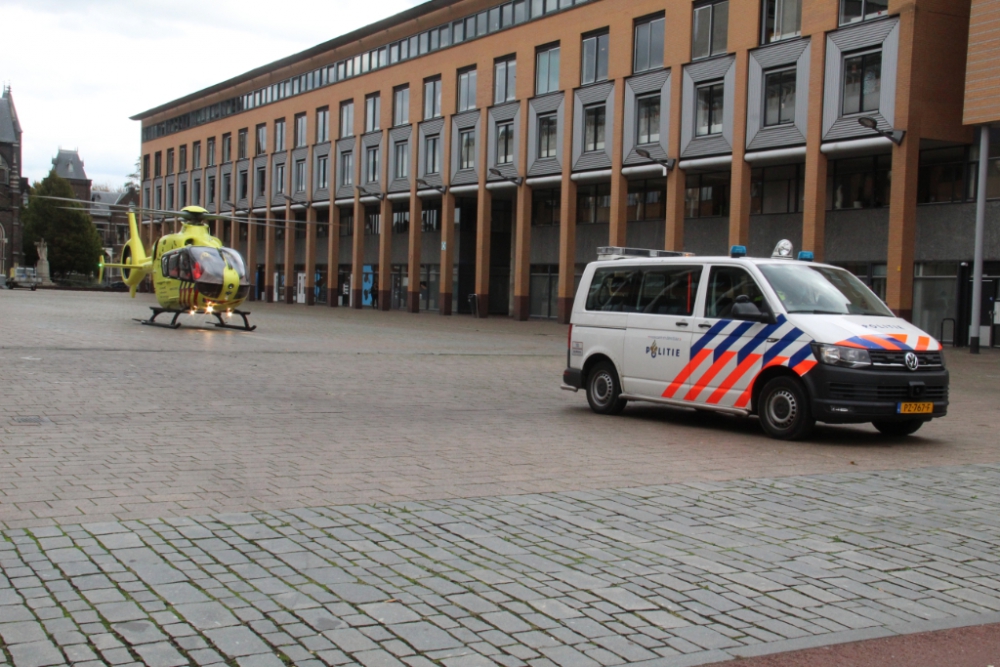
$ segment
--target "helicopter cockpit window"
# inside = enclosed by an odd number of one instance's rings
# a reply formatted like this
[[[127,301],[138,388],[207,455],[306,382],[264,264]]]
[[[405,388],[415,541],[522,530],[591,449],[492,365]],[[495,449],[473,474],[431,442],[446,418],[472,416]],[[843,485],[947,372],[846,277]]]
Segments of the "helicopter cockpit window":
[[[167,265],[167,269],[166,274],[171,278],[180,279],[180,270],[179,266],[180,258],[179,253],[174,253],[163,257]]]
[[[178,277],[183,281],[192,281],[191,268],[191,261],[189,255],[186,253],[179,253],[179,273]]]
[[[208,283],[219,284],[223,282],[225,275],[226,262],[218,248],[192,246],[188,250],[191,263],[191,276],[194,281],[201,283]]]
[[[245,279],[246,275],[245,265],[239,252],[229,248],[222,248],[221,252],[225,258],[229,267],[236,271],[241,281]]]

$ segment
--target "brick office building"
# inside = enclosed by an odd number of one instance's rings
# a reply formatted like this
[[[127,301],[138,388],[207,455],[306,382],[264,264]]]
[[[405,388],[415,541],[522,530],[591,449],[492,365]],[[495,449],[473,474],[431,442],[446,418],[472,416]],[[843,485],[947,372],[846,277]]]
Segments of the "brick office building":
[[[974,129],[963,124],[963,98],[970,16],[970,0],[514,0],[433,0],[406,12],[142,114],[144,202],[157,208],[199,203],[212,211],[236,212],[260,225],[217,223],[217,232],[246,255],[266,299],[295,300],[300,279],[309,304],[317,293],[331,304],[343,303],[347,284],[358,308],[377,275],[380,307],[468,312],[467,294],[479,294],[482,313],[568,318],[577,277],[600,245],[626,245],[725,254],[731,244],[747,244],[754,255],[767,254],[782,237],[862,276],[901,314],[934,331],[955,312],[959,265],[972,257]],[[899,145],[857,121],[871,117],[881,132],[906,131]],[[146,220],[151,241],[175,223]],[[1000,261],[1000,241],[995,235],[987,257]],[[677,160],[666,176],[662,162]]]

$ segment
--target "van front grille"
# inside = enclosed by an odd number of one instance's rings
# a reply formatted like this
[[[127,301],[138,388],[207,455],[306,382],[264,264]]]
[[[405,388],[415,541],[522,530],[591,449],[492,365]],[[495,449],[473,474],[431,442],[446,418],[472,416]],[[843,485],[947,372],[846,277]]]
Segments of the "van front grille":
[[[829,383],[828,387],[830,399],[860,401],[892,401],[911,400],[944,401],[948,399],[948,386],[879,385],[840,383]]]

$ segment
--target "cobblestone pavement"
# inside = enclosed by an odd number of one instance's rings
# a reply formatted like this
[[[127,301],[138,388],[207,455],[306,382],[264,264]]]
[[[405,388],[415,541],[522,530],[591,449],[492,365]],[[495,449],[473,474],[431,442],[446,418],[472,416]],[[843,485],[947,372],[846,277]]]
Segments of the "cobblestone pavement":
[[[998,462],[995,425],[1000,417],[1000,354],[991,351],[974,361],[967,353],[948,353],[953,374],[952,413],[907,439],[885,439],[868,426],[822,428],[809,443],[782,443],[766,438],[755,421],[635,404],[620,419],[592,415],[582,394],[559,391],[566,350],[566,327],[547,322],[518,322],[297,306],[251,304],[258,331],[252,334],[188,328],[173,331],[139,326],[130,319],[147,315],[148,294],[133,300],[122,294],[0,291],[0,528],[296,508],[309,506],[474,497],[760,477]],[[185,325],[205,319],[184,317]]]
[[[0,547],[0,634],[6,659],[18,665],[92,664],[203,665],[325,665],[481,667],[486,665],[583,667],[628,664],[664,667],[703,664],[734,657],[1000,620],[1000,465],[654,486],[618,491],[581,492],[367,505],[8,530]]]
[[[809,443],[779,443],[763,437],[756,422],[633,405],[619,419],[593,416],[582,397],[557,390],[565,357],[565,326],[256,304],[254,335],[193,328],[170,331],[136,326],[150,298],[40,292],[0,292],[0,647],[3,659],[20,667],[44,667],[65,663],[176,665],[341,665],[428,667],[642,665],[679,666],[1000,620],[1000,465],[994,425],[1000,412],[1000,354],[951,354],[953,412],[909,439],[884,439],[869,427],[822,428]]]

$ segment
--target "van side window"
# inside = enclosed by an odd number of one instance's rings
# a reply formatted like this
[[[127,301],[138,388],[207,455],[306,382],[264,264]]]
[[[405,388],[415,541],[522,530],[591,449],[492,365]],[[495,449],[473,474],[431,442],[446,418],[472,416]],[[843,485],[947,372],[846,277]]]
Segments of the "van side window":
[[[703,267],[670,266],[643,269],[642,285],[639,294],[637,311],[642,313],[687,316],[692,316]]]
[[[709,286],[705,309],[705,317],[722,319],[730,317],[732,307],[737,297],[745,294],[759,308],[763,308],[764,300],[763,293],[751,275],[743,268],[728,266],[716,266],[711,269]]]
[[[617,312],[635,312],[639,286],[642,281],[642,270],[635,268],[605,268],[596,270],[590,287],[585,310],[594,311]]]

